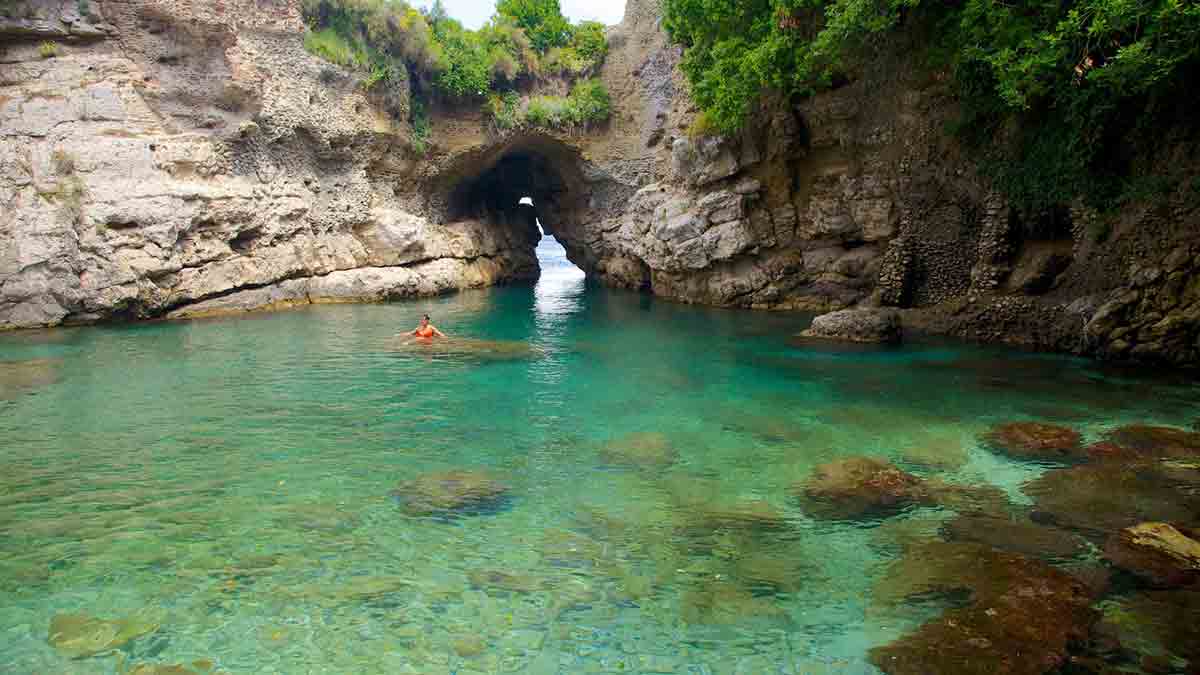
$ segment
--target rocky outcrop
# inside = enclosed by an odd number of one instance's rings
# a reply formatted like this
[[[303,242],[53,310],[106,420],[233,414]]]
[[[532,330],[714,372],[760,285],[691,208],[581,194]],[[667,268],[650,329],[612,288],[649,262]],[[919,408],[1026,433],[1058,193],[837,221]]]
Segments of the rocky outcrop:
[[[1166,588],[1189,585],[1200,579],[1200,542],[1184,534],[1168,523],[1148,522],[1124,529],[1110,537],[1106,545],[1106,556],[1117,566],[1127,570],[1154,586]]]
[[[861,308],[842,310],[818,316],[814,318],[810,327],[801,333],[801,337],[823,339],[873,343],[899,343],[902,336],[900,321],[894,311]]]
[[[613,96],[613,118],[599,127],[568,132],[496,131],[474,106],[435,105],[428,154],[417,154],[409,141],[407,89],[367,94],[356,75],[306,54],[297,0],[239,0],[212,4],[162,0],[91,0],[87,5],[57,0],[22,0],[0,18],[3,70],[0,93],[0,328],[158,316],[180,316],[331,300],[376,300],[526,279],[535,274],[531,223],[536,216],[593,280],[692,303],[826,312],[859,306],[891,306],[912,329],[1115,358],[1193,365],[1200,363],[1200,235],[1193,226],[1200,204],[1184,186],[1154,204],[1133,204],[1114,217],[1074,203],[1043,217],[1021,219],[944,129],[956,113],[949,80],[918,61],[908,35],[895,36],[846,85],[799,102],[763,101],[746,131],[730,138],[689,134],[696,113],[678,66],[682,52],[660,30],[660,0],[630,0],[623,23],[609,30],[610,53],[599,75]],[[1147,172],[1191,166],[1192,147],[1182,134],[1177,154],[1147,160]],[[40,54],[38,43],[57,40],[56,56]]]
[[[95,12],[104,11],[107,39],[89,43],[63,41],[56,56],[44,57],[32,41],[4,44],[5,73],[0,84],[0,200],[8,206],[0,215],[0,328],[51,325],[119,317],[192,316],[326,300],[369,300],[427,294],[536,277],[536,227],[532,220],[431,222],[388,195],[386,178],[411,158],[403,131],[379,113],[350,76],[307,54],[299,43],[302,30],[297,3],[285,0],[198,5],[158,0],[92,3]],[[76,3],[41,3],[45,23],[74,27]],[[27,20],[0,19],[0,33],[13,34]]]

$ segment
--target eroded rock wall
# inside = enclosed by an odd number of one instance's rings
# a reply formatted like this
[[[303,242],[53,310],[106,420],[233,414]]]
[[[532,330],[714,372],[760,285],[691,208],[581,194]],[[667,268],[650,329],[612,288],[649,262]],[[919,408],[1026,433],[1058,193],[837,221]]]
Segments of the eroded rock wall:
[[[0,328],[42,326],[120,317],[177,316],[250,306],[263,297],[276,304],[336,299],[376,299],[438,292],[536,276],[533,226],[498,228],[478,222],[433,223],[409,211],[392,194],[393,177],[413,161],[404,134],[348,74],[311,57],[302,49],[298,4],[293,0],[247,0],[218,3],[159,0],[93,0],[88,39],[76,38],[79,2],[37,2],[17,18],[1,18],[0,85]],[[56,38],[58,55],[42,54],[39,40]]]
[[[1118,214],[1097,214],[1076,203],[1036,220],[1020,219],[946,129],[955,119],[957,105],[946,73],[932,71],[916,61],[920,49],[898,37],[847,84],[794,105],[766,102],[739,138],[694,137],[686,130],[696,114],[675,66],[679,55],[647,21],[617,30],[640,34],[640,62],[613,76],[641,86],[641,107],[626,108],[617,121],[625,141],[637,138],[648,161],[624,207],[597,214],[588,227],[588,270],[609,284],[643,288],[681,301],[746,307],[824,311],[859,305],[900,307],[908,325],[919,330],[1106,357],[1200,366],[1200,304],[1197,300],[1197,256],[1200,252],[1200,199],[1188,183],[1152,204],[1131,204]],[[1195,166],[1200,144],[1189,130],[1163,130],[1172,135],[1173,153],[1140,162],[1148,174]],[[631,1],[633,16],[655,15],[657,0]]]

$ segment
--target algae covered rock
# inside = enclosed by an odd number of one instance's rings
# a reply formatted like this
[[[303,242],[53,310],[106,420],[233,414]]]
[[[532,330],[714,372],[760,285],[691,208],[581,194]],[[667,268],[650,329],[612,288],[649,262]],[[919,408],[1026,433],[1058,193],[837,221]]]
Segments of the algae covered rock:
[[[1156,522],[1145,522],[1122,530],[1110,538],[1105,547],[1105,556],[1117,566],[1134,574],[1153,586],[1166,588],[1188,585],[1200,579],[1200,542],[1186,535],[1168,523]]]
[[[1116,445],[1133,450],[1142,456],[1164,458],[1177,458],[1200,457],[1200,432],[1192,431],[1170,427],[1138,424],[1123,426],[1109,433],[1108,438]]]
[[[867,343],[900,343],[902,335],[901,326],[898,314],[892,310],[862,308],[841,310],[821,315],[814,318],[810,327],[801,333],[799,337]]]
[[[1055,527],[1039,524],[1020,517],[1013,518],[1005,514],[990,514],[982,512],[962,514],[942,525],[942,532],[948,540],[980,543],[1002,550],[1045,559],[1067,559],[1076,557],[1087,551],[1085,542],[1071,533]]]
[[[968,594],[967,605],[946,610],[943,614],[893,642],[870,650],[870,660],[888,675],[927,675],[933,673],[996,675],[1036,675],[1055,671],[1066,663],[1072,651],[1086,639],[1098,613],[1091,609],[1092,592],[1081,580],[1037,560],[976,544],[936,542],[912,549],[892,566],[876,594],[880,600],[896,602],[918,596]]]
[[[49,629],[48,642],[61,652],[72,658],[83,658],[108,653],[139,637],[155,632],[160,627],[157,622],[145,618],[135,617],[110,620],[94,617],[85,613],[76,614],[59,614],[53,617]]]
[[[400,500],[405,513],[416,516],[471,514],[479,513],[495,507],[509,491],[508,486],[485,472],[468,470],[450,470],[424,474],[412,480],[401,483],[391,494]]]
[[[677,452],[667,435],[656,432],[636,432],[619,437],[606,443],[601,450],[601,457],[606,463],[626,465],[655,469],[668,467],[677,460]]]
[[[806,511],[817,517],[836,519],[852,519],[891,514],[913,505],[930,504],[932,499],[925,483],[921,478],[903,471],[887,462],[869,457],[852,457],[817,466],[808,480],[795,486],[793,492],[801,501]]]
[[[1039,478],[1025,485],[1023,491],[1035,501],[1035,512],[1040,520],[1078,531],[1089,536],[1105,538],[1119,530],[1146,521],[1160,521],[1185,524],[1194,523],[1200,511],[1200,493],[1184,481],[1185,475],[1175,475],[1168,465],[1156,462],[1097,462],[1049,471]],[[1188,470],[1180,469],[1178,474],[1188,474]]]
[[[62,362],[58,359],[34,359],[21,361],[0,361],[0,400],[12,398],[22,394],[54,384],[58,381]]]
[[[489,340],[455,336],[443,338],[427,339],[413,338],[404,336],[395,340],[393,352],[442,358],[490,362],[516,361],[540,358],[544,353],[536,347],[525,341],[499,340]]]
[[[718,502],[706,504],[696,511],[690,514],[691,522],[706,528],[717,529],[752,530],[765,531],[784,529],[788,523],[785,515],[770,503],[763,500],[739,500],[729,503]]]
[[[1096,632],[1112,635],[1122,649],[1131,652],[1140,660],[1148,656],[1189,661],[1190,669],[1200,668],[1200,621],[1195,620],[1200,614],[1200,590],[1184,590],[1160,590],[1140,592],[1106,600],[1099,605],[1104,617],[1096,627]],[[1194,672],[1193,669],[1178,672]]]
[[[1081,456],[1081,434],[1066,427],[1036,422],[1009,422],[994,427],[983,438],[988,447],[1002,454],[1019,459],[1058,460]]]

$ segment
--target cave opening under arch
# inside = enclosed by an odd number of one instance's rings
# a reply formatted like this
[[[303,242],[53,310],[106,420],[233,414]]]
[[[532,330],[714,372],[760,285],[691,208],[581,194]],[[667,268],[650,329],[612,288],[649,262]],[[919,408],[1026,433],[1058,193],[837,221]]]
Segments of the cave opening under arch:
[[[502,144],[458,158],[440,177],[430,196],[444,223],[470,220],[479,221],[491,227],[510,228],[533,256],[543,234],[554,238],[563,248],[569,261],[589,276],[595,252],[589,251],[580,226],[587,213],[590,193],[583,172],[583,162],[577,150],[552,137],[533,135],[513,138]]]

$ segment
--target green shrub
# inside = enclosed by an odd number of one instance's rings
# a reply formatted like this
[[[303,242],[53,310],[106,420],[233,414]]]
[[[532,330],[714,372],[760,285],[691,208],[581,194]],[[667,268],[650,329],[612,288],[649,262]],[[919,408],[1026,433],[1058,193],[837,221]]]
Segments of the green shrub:
[[[458,101],[484,101],[485,109],[492,106],[492,96],[516,87],[523,78],[535,79],[546,73],[580,77],[594,72],[608,51],[602,24],[587,21],[574,28],[562,16],[557,0],[500,0],[496,15],[478,31],[468,30],[449,16],[438,0],[427,10],[418,10],[402,0],[301,0],[303,16],[310,29],[304,39],[306,50],[328,61],[365,73],[363,85],[370,90],[386,82],[397,83],[407,79],[414,99],[432,94]],[[587,122],[608,106],[607,96],[596,98],[594,88],[584,87],[588,97],[553,105],[557,112],[546,121],[555,126],[569,126]],[[497,110],[515,126],[520,115],[501,105]],[[557,53],[553,59],[543,56],[551,49]],[[512,100],[506,95],[500,97],[501,102]],[[546,60],[554,66],[543,68]]]
[[[45,41],[39,44],[38,52],[41,57],[45,59],[53,58],[59,56],[60,52],[60,48],[57,43],[50,41]]]
[[[709,114],[702,110],[693,120],[687,129],[687,133],[689,137],[694,139],[704,137],[721,135],[722,131]]]
[[[306,33],[304,39],[304,47],[310,53],[332,63],[349,68],[356,68],[366,64],[368,60],[366,53],[360,46],[351,42],[332,28],[323,29]]]
[[[516,92],[511,91],[503,94],[492,94],[485,105],[485,114],[490,118],[497,129],[506,130],[519,126],[523,121],[520,108],[521,104],[520,97]]]
[[[504,130],[518,127],[568,130],[591,125],[607,120],[611,114],[611,103],[609,95],[602,83],[597,80],[587,80],[576,84],[568,97],[542,95],[532,97],[522,112],[519,98],[514,91],[502,95],[493,95],[485,105],[485,111],[497,129]]]
[[[605,34],[606,27],[602,23],[593,21],[583,21],[573,29],[569,43],[569,47],[575,50],[581,57],[595,66],[600,65],[606,57],[608,50],[608,46]]]
[[[413,149],[418,155],[423,156],[428,152],[429,139],[431,134],[430,120],[425,106],[420,100],[414,99],[410,105],[411,144]]]
[[[569,105],[575,112],[575,123],[592,124],[607,120],[611,114],[611,99],[603,83],[595,79],[578,82],[573,88],[568,98]]]
[[[562,14],[558,0],[499,0],[495,8],[499,16],[511,18],[515,24],[524,30],[535,50],[544,54],[552,48],[565,46],[570,38],[571,26]]]

